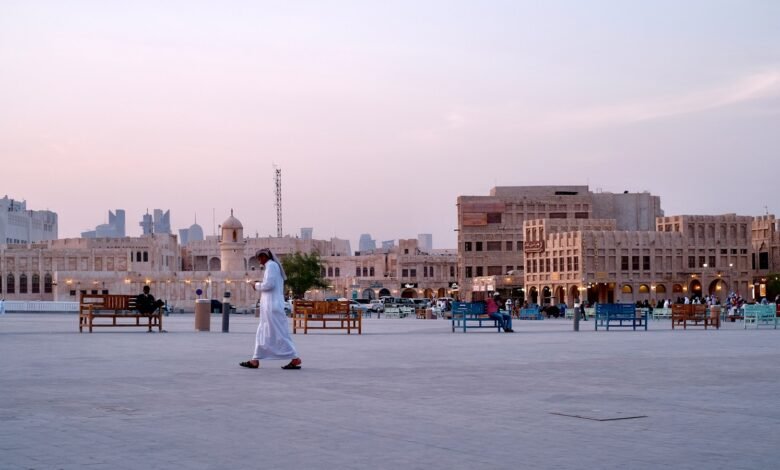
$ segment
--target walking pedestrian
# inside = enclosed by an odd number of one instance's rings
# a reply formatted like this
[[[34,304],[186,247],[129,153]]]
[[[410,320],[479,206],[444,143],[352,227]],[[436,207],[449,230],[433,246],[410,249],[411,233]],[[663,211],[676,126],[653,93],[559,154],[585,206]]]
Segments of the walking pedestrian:
[[[257,258],[265,269],[263,281],[255,284],[255,288],[261,292],[259,323],[256,335],[255,351],[251,360],[242,362],[239,366],[255,369],[259,367],[261,359],[290,359],[289,363],[281,368],[286,370],[301,369],[302,363],[291,337],[287,317],[284,310],[284,282],[286,278],[283,268],[277,257],[268,248],[258,251]]]

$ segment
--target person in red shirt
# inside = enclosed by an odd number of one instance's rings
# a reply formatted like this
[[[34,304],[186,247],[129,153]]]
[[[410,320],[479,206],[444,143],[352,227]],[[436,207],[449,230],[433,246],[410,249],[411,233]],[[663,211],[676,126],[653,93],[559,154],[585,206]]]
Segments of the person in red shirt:
[[[498,302],[493,297],[489,297],[486,301],[486,312],[490,318],[496,320],[500,328],[502,328],[505,332],[510,333],[514,332],[512,328],[511,319],[511,314],[504,313],[499,310]]]

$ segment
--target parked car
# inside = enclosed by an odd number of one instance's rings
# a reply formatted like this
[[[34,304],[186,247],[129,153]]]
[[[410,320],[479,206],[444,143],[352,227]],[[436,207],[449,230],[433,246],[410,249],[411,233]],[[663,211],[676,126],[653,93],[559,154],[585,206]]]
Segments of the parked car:
[[[369,305],[358,302],[354,300],[350,300],[349,302],[350,306],[350,311],[354,313],[359,313],[361,316],[366,314],[369,310]]]
[[[369,308],[370,311],[379,313],[384,312],[384,302],[381,300],[376,300],[376,299],[370,301]]]

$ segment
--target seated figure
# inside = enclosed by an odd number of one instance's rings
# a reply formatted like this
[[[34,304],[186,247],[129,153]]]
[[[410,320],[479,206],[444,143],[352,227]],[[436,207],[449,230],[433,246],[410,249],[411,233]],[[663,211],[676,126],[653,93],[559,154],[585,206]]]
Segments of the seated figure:
[[[136,298],[136,308],[139,312],[139,313],[147,315],[152,314],[158,309],[164,305],[164,302],[161,300],[156,300],[150,293],[150,288],[147,284],[143,288],[143,293],[138,295]]]

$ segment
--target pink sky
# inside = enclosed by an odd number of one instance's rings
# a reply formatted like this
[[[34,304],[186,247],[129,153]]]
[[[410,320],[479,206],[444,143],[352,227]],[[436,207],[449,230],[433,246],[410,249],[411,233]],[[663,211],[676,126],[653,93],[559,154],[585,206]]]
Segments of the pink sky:
[[[234,208],[249,234],[275,234],[273,163],[283,170],[285,232],[293,234],[302,226],[314,226],[316,238],[348,237],[356,250],[359,234],[369,232],[378,240],[416,237],[418,233],[433,233],[436,248],[455,248],[456,196],[487,193],[494,185],[585,184],[608,191],[650,191],[661,196],[666,214],[736,212],[742,214],[780,213],[776,172],[780,118],[780,4],[771,1],[626,3],[532,2],[196,2],[5,2],[0,7],[0,150],[4,179],[1,194],[28,201],[29,208],[56,210],[60,217],[60,237],[72,237],[105,221],[108,209],[125,208],[129,235],[139,234],[138,221],[147,208],[171,209],[174,230],[191,224],[195,213],[208,234],[214,208],[218,224]]]

